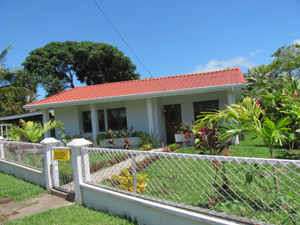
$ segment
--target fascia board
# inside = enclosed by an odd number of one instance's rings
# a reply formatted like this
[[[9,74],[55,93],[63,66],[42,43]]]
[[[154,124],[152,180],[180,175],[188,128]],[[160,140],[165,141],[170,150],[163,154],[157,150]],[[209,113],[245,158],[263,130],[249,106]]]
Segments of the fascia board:
[[[217,91],[227,90],[233,88],[241,88],[245,87],[245,83],[239,83],[239,84],[216,86],[186,89],[174,90],[169,91],[155,92],[139,94],[120,96],[101,98],[88,99],[71,101],[63,102],[50,103],[34,105],[23,106],[24,109],[37,109],[50,108],[68,106],[81,105],[90,104],[101,103],[117,101],[132,100],[148,98],[155,97],[161,97],[173,95],[191,94],[198,93]]]

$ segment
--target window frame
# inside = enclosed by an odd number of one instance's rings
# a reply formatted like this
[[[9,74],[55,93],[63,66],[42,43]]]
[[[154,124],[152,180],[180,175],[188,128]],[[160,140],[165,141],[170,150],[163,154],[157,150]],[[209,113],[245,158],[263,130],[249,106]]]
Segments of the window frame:
[[[127,118],[126,109],[124,106],[123,108],[119,108],[107,109],[107,121],[108,129],[115,130],[120,130],[126,128],[127,128]],[[111,127],[112,122],[113,124],[112,120],[116,120],[117,123],[121,123],[120,121],[125,119],[125,128],[124,126],[122,127]],[[117,115],[118,113],[117,117],[111,117],[112,113],[111,112],[109,112],[113,110],[117,110]],[[125,117],[121,117],[121,110],[124,110],[125,112]]]
[[[105,113],[104,109],[100,109],[102,110],[97,110],[98,116],[98,130],[99,132],[103,132],[106,131],[105,126],[106,123],[105,118]],[[99,114],[100,111],[104,112],[103,113],[103,119],[100,119]],[[102,122],[102,127],[101,125]]]
[[[205,109],[201,111],[201,112],[213,112],[213,110],[219,110],[219,101],[218,99],[216,100],[201,101],[193,102],[193,106],[194,116],[195,121],[199,119],[199,118],[196,117],[202,114],[200,112],[200,111],[196,111],[195,107],[196,109],[195,105],[201,103],[199,104],[203,103],[201,104],[206,104],[210,102],[213,102],[211,103],[216,104],[217,107],[214,109]]]
[[[83,132],[86,133],[92,133],[92,122],[91,115],[91,111],[84,111],[82,112],[83,118]],[[89,113],[89,118],[91,119],[86,119],[86,115],[85,117],[86,113],[88,115]],[[89,128],[90,126],[90,130]]]

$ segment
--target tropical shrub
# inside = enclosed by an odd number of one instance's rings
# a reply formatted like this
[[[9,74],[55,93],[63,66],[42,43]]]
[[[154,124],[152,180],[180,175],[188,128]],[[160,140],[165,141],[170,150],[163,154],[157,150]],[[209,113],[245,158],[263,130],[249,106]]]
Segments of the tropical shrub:
[[[154,147],[152,148],[157,148],[162,143],[163,139],[163,137],[159,137],[159,135],[155,135],[154,132],[152,132],[149,134],[145,132],[141,132],[143,133],[140,133],[139,138],[139,145],[142,146],[150,144]]]
[[[13,126],[12,131],[12,135],[15,139],[19,136],[23,136],[29,139],[31,143],[36,143],[40,142],[43,137],[43,134],[49,130],[53,129],[54,128],[58,128],[63,130],[63,123],[60,122],[62,121],[58,121],[52,120],[46,123],[42,126],[41,124],[35,123],[31,121],[28,121],[27,124],[24,120],[20,119],[20,121],[21,127],[19,127]]]

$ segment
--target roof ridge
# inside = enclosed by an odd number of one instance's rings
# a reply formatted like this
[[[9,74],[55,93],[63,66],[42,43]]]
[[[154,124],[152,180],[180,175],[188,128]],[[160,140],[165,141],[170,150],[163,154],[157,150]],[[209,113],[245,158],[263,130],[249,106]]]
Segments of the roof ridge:
[[[178,75],[174,75],[165,77],[151,78],[147,78],[134,80],[122,81],[113,82],[101,84],[97,84],[84,86],[77,86],[74,88],[83,88],[101,86],[113,85],[122,83],[139,82],[158,80],[166,79],[170,78],[174,78],[183,76],[185,77],[198,75],[202,74],[217,73],[224,71],[227,71],[236,70],[240,67],[233,67],[235,68],[221,69],[223,70],[212,71],[196,73],[186,74]]]

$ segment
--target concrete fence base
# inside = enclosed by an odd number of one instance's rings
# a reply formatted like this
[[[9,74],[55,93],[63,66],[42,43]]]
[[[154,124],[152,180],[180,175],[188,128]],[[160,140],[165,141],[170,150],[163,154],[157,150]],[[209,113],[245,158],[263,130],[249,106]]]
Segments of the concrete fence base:
[[[80,184],[81,190],[82,204],[97,210],[107,211],[116,216],[130,216],[133,221],[137,219],[138,224],[173,225],[206,225],[221,224],[225,225],[234,224],[239,224],[230,221],[217,218],[194,212],[189,211],[174,207],[127,195],[84,183]]]
[[[37,170],[11,162],[2,160],[0,158],[0,172],[7,174],[12,175],[16,177],[24,180],[31,183],[44,187],[46,187],[45,177],[45,173],[41,171]]]

